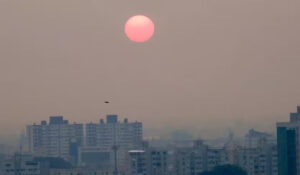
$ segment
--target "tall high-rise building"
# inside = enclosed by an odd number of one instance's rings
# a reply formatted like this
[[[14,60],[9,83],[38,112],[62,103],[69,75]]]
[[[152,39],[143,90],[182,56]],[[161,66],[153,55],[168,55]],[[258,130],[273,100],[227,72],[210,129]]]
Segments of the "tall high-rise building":
[[[59,157],[66,159],[70,159],[70,154],[72,151],[70,150],[76,141],[78,145],[82,145],[83,141],[83,125],[74,123],[75,124],[69,124],[67,120],[64,120],[62,116],[50,116],[50,120],[48,125],[46,121],[42,121],[41,124],[35,124],[27,126],[27,132],[28,144],[29,152],[33,154],[38,156]]]
[[[143,128],[141,122],[134,122],[130,123],[127,118],[122,122],[118,121],[118,115],[107,115],[106,122],[101,118],[98,124],[92,123],[86,124],[86,147],[95,147],[105,152],[113,152],[114,158],[110,158],[114,160],[115,171],[118,171],[118,169],[124,170],[128,169],[128,162],[126,162],[126,158],[129,150],[140,149],[143,143]]]
[[[131,122],[133,123],[128,122],[128,119],[124,119],[124,122],[118,122],[118,115],[107,115],[106,123],[102,118],[98,124],[92,123],[86,124],[86,146],[95,146],[103,148],[103,150],[110,150],[113,145],[118,145],[119,147],[131,149],[138,149],[142,145],[143,133],[143,128],[141,122]]]
[[[289,122],[285,122],[277,123],[277,135],[278,157],[278,175],[299,175],[300,173],[300,150],[299,152],[300,146],[299,142],[300,138],[299,132],[300,126],[300,106],[297,107],[297,112],[295,113],[290,113],[290,120]]]

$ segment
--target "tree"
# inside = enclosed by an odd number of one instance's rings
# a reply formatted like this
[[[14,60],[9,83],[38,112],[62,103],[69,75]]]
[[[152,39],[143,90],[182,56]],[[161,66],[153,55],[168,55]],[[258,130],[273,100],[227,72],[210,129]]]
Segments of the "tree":
[[[199,175],[247,175],[247,172],[241,168],[236,166],[230,165],[224,165],[222,166],[218,166],[213,169],[213,170],[200,173]]]

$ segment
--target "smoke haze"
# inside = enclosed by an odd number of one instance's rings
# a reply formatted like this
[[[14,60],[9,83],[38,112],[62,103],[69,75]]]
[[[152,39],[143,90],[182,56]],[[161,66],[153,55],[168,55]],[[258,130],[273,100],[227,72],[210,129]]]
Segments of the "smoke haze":
[[[300,57],[300,22],[300,2],[295,0],[163,0],[132,0],[128,1],[110,0],[28,0],[24,1],[12,0],[0,0],[0,132],[2,136],[18,134],[26,125],[48,119],[50,115],[63,115],[72,122],[96,122],[108,113],[117,113],[120,117],[143,122],[147,135],[158,135],[172,132],[172,130],[187,130],[196,137],[209,136],[221,136],[231,127],[233,131],[244,132],[251,127],[270,132],[275,130],[275,122],[288,120],[288,114],[295,110],[300,101]],[[126,37],[123,31],[123,26],[129,16],[141,14],[151,17],[156,27],[156,33],[149,42],[142,44],[131,43]],[[111,104],[104,104],[107,99]]]

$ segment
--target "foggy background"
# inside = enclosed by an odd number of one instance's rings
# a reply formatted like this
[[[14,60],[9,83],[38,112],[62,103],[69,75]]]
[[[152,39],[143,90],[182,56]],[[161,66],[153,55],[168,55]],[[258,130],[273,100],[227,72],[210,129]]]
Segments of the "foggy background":
[[[131,121],[143,121],[146,136],[162,136],[179,129],[201,138],[218,137],[226,135],[229,128],[238,134],[243,134],[251,127],[264,131],[274,132],[276,121],[287,121],[290,112],[296,111],[296,107],[300,102],[300,47],[300,2],[296,0],[147,0],[132,0],[126,1],[111,0],[0,0],[0,138],[14,139],[27,124],[38,123],[42,120],[48,120],[49,115],[62,115],[71,122],[97,122],[108,113],[118,114],[122,119],[126,117]],[[143,14],[153,19],[156,29],[155,35],[149,42],[141,44],[130,42],[124,34],[123,27],[127,19],[135,14]],[[103,104],[107,99],[111,104]]]

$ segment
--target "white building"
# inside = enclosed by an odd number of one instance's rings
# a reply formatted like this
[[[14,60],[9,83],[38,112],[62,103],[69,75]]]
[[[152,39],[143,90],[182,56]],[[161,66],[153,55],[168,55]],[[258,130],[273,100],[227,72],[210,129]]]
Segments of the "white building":
[[[103,151],[114,152],[113,148],[117,148],[117,165],[120,171],[127,171],[129,167],[128,168],[128,163],[126,160],[128,156],[128,150],[139,149],[142,147],[143,139],[143,128],[141,122],[135,122],[129,123],[127,118],[122,122],[118,121],[118,115],[107,115],[106,123],[102,118],[98,124],[92,123],[86,124],[86,148],[89,149],[89,147],[95,147]]]
[[[60,157],[65,159],[69,159],[70,155],[70,147],[71,139],[74,143],[74,139],[78,144],[78,145],[82,145],[83,139],[83,125],[74,123],[75,124],[69,124],[67,120],[63,120],[63,116],[52,116],[48,125],[46,121],[42,121],[39,125],[35,124],[27,126],[27,132],[28,144],[29,152],[37,156]]]
[[[167,150],[163,149],[155,148],[147,148],[144,150],[133,150],[129,151],[130,163],[130,172],[127,174],[134,175],[173,175],[171,172],[170,166],[171,164],[170,159],[170,155],[169,155]]]
[[[235,156],[235,164],[240,167],[244,169],[249,175],[278,175],[278,159],[276,141],[271,134],[261,132],[251,129],[247,135],[245,136],[246,144],[236,147],[234,152]]]
[[[237,159],[236,165],[237,165],[245,170],[248,174],[249,175],[277,175],[278,173],[277,160],[277,151],[276,146],[269,146],[267,147],[247,148],[239,148],[237,151]]]
[[[93,123],[86,124],[86,146],[95,146],[103,148],[105,150],[109,150],[115,144],[122,148],[135,149],[140,148],[142,143],[143,135],[143,130],[141,122],[136,122],[128,123],[128,119],[124,119],[124,122],[118,122],[118,115],[107,115],[107,119],[106,124],[102,118],[98,124]]]
[[[224,165],[229,163],[228,157],[225,149],[223,148],[212,148],[204,144],[201,140],[198,140],[194,142],[194,147],[177,148],[175,152],[175,174],[178,175],[197,175],[202,172],[205,171],[213,169],[216,166]]]

